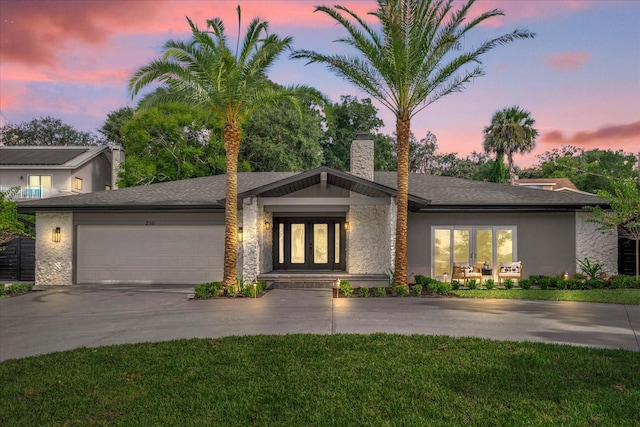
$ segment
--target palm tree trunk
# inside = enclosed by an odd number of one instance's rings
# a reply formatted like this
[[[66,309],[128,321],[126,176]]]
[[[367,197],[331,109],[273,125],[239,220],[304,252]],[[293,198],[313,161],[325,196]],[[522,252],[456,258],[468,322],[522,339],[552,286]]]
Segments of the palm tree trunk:
[[[508,152],[507,154],[508,164],[509,177],[510,185],[514,185],[515,183],[515,176],[513,164],[513,156],[512,152]]]
[[[225,238],[223,276],[223,281],[222,283],[224,288],[233,287],[237,286],[237,245],[238,219],[237,214],[238,210],[237,203],[237,170],[238,156],[241,137],[241,131],[238,123],[226,123],[223,132],[223,137],[226,154],[226,192],[225,215]]]
[[[407,265],[407,235],[408,213],[408,182],[409,160],[410,122],[410,118],[397,116],[396,121],[397,145],[397,217],[396,230],[395,253],[395,260],[393,282],[394,286],[402,285],[408,288]]]

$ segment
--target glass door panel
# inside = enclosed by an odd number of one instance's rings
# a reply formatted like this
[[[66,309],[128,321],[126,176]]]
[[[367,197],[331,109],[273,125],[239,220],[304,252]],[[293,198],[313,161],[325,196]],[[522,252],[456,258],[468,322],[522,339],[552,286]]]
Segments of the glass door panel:
[[[514,233],[512,229],[498,229],[496,232],[497,258],[497,263],[504,262],[512,262],[514,259]]]
[[[470,262],[470,236],[471,234],[469,229],[453,229],[453,241],[454,255],[453,262]]]
[[[486,262],[491,270],[493,263],[493,229],[475,229],[475,249],[474,264],[484,265]]]
[[[340,253],[341,251],[341,244],[340,246],[341,240],[341,222],[340,224],[339,222],[334,224],[334,263],[339,264],[341,259]]]
[[[328,250],[329,246],[328,231],[329,225],[321,223],[314,223],[313,226],[313,264],[328,264]]]
[[[434,229],[434,276],[440,276],[445,273],[450,274],[451,264],[451,229]]]
[[[306,223],[291,223],[291,245],[290,264],[305,264],[306,260],[306,238],[305,233]]]

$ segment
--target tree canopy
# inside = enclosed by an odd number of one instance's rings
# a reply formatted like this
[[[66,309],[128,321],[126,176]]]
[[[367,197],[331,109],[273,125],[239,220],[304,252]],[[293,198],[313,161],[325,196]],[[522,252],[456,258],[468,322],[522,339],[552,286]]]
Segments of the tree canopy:
[[[0,145],[15,146],[76,146],[97,145],[100,141],[93,133],[80,131],[65,123],[60,119],[47,116],[21,123],[17,125],[9,124],[0,127]]]

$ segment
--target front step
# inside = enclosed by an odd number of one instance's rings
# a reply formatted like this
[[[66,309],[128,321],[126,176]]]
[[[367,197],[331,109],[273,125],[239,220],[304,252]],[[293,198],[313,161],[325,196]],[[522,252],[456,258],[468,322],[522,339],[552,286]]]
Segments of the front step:
[[[270,286],[271,289],[333,289],[335,281],[295,281],[279,282],[275,281]]]

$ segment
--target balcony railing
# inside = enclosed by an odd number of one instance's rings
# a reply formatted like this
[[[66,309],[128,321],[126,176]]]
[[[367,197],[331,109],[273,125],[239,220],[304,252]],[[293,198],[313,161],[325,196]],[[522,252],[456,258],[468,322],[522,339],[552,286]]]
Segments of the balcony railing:
[[[18,191],[13,195],[12,199],[16,200],[35,199],[47,198],[50,197],[60,195],[61,191],[57,189],[49,187],[35,186],[20,186]],[[7,193],[11,191],[11,189],[16,187],[9,187],[0,185],[0,192]]]

